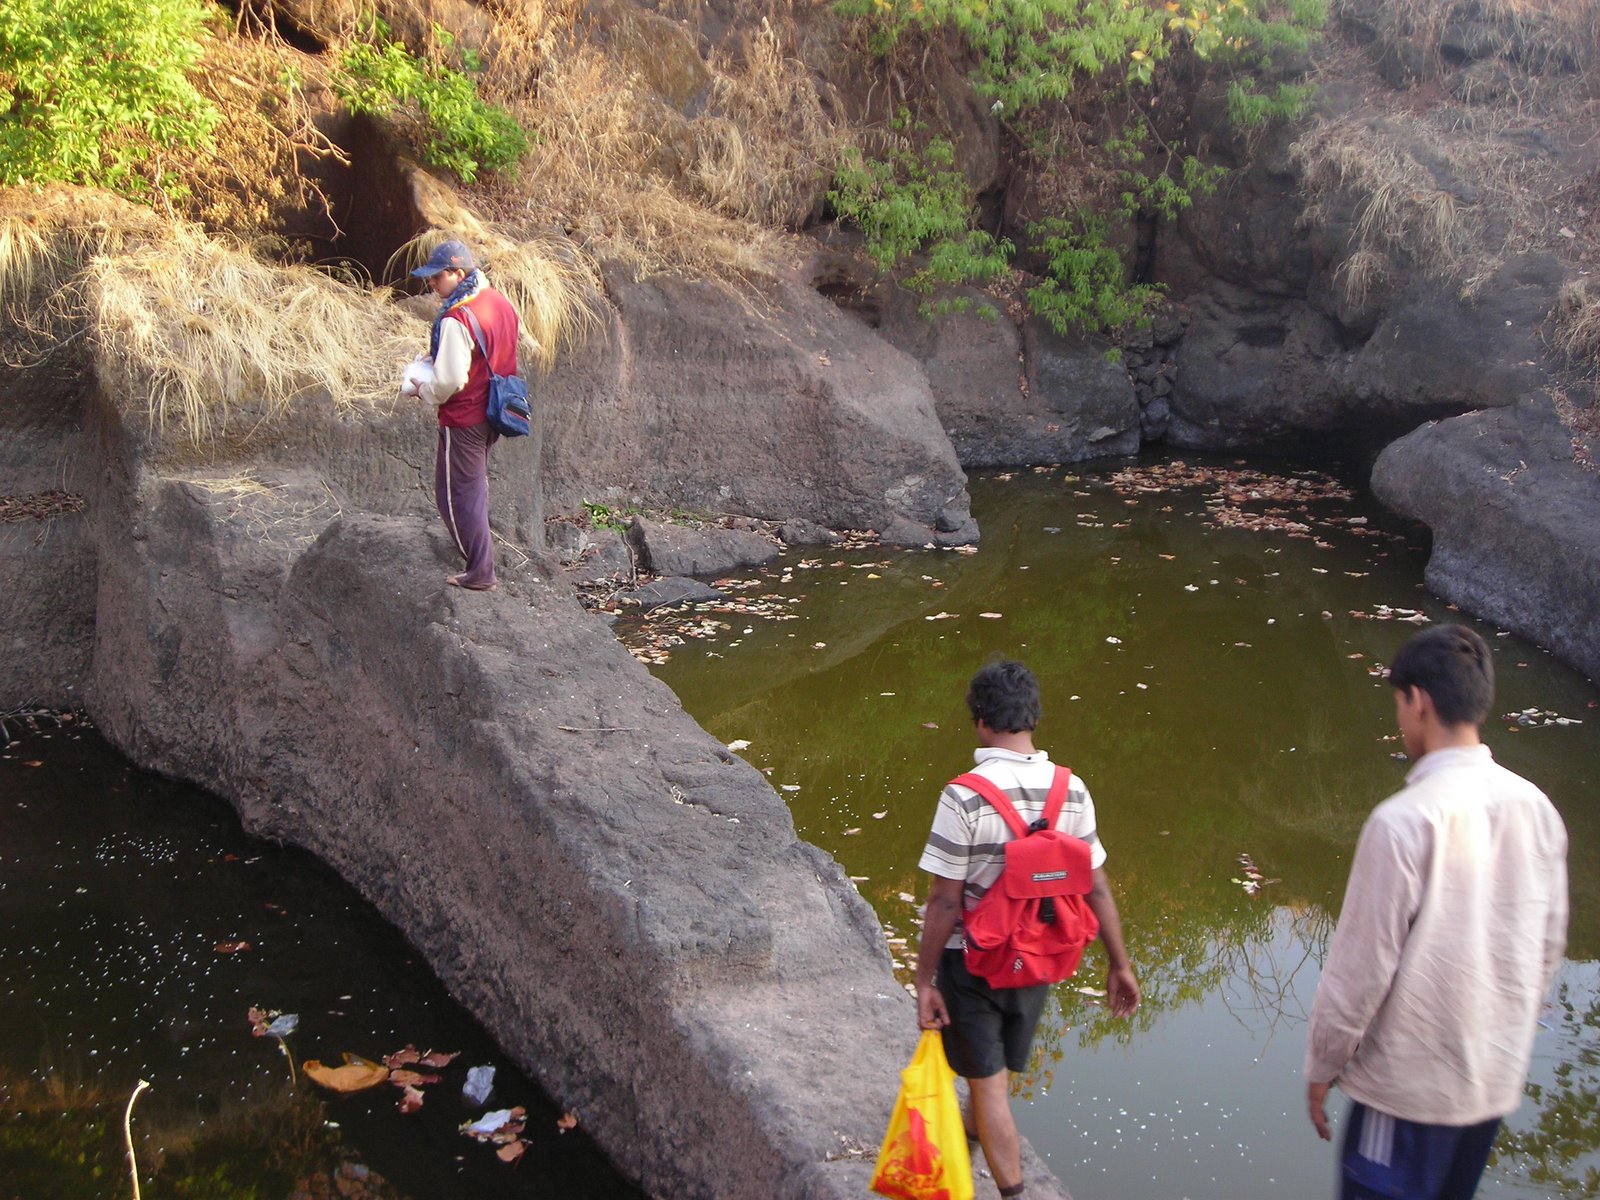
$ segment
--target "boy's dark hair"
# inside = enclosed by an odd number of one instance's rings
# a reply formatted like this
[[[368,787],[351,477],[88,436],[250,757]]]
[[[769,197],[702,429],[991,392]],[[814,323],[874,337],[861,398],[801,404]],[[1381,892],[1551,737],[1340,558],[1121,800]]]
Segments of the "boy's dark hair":
[[[1447,724],[1481,724],[1488,716],[1494,695],[1494,672],[1489,647],[1483,638],[1471,629],[1456,625],[1443,625],[1430,628],[1416,635],[1399,650],[1389,673],[1389,681],[1395,689],[1420,688],[1430,696],[1440,720]]]
[[[974,720],[982,720],[995,731],[1011,733],[1033,730],[1037,727],[1041,713],[1040,697],[1037,679],[1025,665],[1013,660],[999,660],[985,665],[971,680],[965,701]]]

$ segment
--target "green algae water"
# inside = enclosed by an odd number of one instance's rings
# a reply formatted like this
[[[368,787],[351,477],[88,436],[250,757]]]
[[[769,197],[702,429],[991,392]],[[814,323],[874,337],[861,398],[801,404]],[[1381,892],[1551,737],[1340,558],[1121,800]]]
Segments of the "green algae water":
[[[734,746],[788,796],[800,834],[836,855],[879,914],[896,960],[910,965],[925,880],[915,868],[941,784],[972,763],[964,684],[986,657],[1000,652],[1027,660],[1041,677],[1045,716],[1036,740],[1091,787],[1144,1003],[1132,1022],[1112,1020],[1096,1002],[1105,966],[1092,952],[1077,978],[1055,989],[1029,1071],[1016,1082],[1019,1125],[1079,1200],[1297,1200],[1335,1194],[1334,1150],[1317,1139],[1303,1113],[1304,1028],[1358,832],[1370,807],[1401,786],[1404,772],[1383,665],[1423,621],[1467,619],[1422,590],[1423,536],[1319,475],[1221,461],[1078,475],[1059,470],[975,478],[972,492],[984,539],[976,553],[822,548],[790,553],[762,573],[725,581],[730,600],[626,635],[705,728]],[[1499,692],[1485,736],[1498,759],[1548,791],[1569,825],[1572,914],[1568,957],[1539,1031],[1528,1095],[1502,1137],[1480,1196],[1593,1196],[1600,1192],[1600,796],[1600,690],[1541,650],[1480,622],[1495,651]]]
[[[23,734],[0,749],[0,1200],[121,1200],[133,1194],[123,1146],[123,1112],[140,1078],[154,1085],[139,1097],[132,1122],[144,1196],[154,1200],[511,1200],[525,1197],[636,1200],[641,1194],[618,1175],[580,1129],[560,1132],[561,1111],[502,1055],[482,1029],[451,999],[402,937],[333,873],[304,854],[248,838],[221,800],[134,769],[97,736],[70,723]],[[307,1057],[337,1067],[346,1051],[376,1060],[408,1046],[458,1055],[439,1068],[412,1067],[439,1080],[422,1085],[423,1107],[402,1115],[394,1086],[333,1099],[303,1079]],[[515,1167],[457,1130],[486,1111],[525,1106],[527,1147]],[[252,1033],[252,1007],[295,1016],[294,1030],[280,1043]],[[494,1066],[494,1090],[487,1105],[468,1103],[461,1093],[472,1066]]]

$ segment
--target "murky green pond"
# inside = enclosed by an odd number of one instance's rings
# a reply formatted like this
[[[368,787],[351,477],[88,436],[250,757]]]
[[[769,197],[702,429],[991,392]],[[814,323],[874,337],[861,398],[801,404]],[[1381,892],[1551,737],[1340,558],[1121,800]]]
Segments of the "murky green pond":
[[[154,1085],[139,1097],[132,1122],[144,1196],[154,1200],[323,1200],[510,1200],[523,1197],[632,1200],[641,1194],[618,1177],[580,1128],[564,1135],[556,1126],[563,1113],[501,1055],[484,1032],[448,995],[403,939],[342,881],[306,855],[247,838],[224,802],[134,769],[96,736],[71,724],[22,736],[0,750],[0,1200],[123,1200],[133,1194],[123,1148],[123,1113],[140,1078]],[[441,1068],[409,1067],[438,1081],[421,1084],[422,1108],[402,1115],[399,1089],[389,1086],[333,1100],[303,1079],[305,1058],[338,1066],[346,1050],[374,1060],[409,1046],[459,1055]],[[519,1105],[526,1107],[525,1151],[514,1167],[457,1130],[486,1112]],[[295,1015],[298,1025],[283,1039],[297,1076],[274,1038],[252,1036],[251,1007]],[[497,1069],[488,1106],[466,1102],[462,1085],[474,1065]]]
[[[977,554],[827,549],[789,555],[759,575],[728,582],[735,601],[629,635],[657,672],[710,732],[734,743],[788,795],[801,834],[838,856],[882,918],[898,959],[911,961],[923,881],[915,867],[941,783],[971,764],[964,682],[997,651],[1028,660],[1042,678],[1046,714],[1037,739],[1091,786],[1145,1002],[1133,1023],[1112,1021],[1079,987],[1101,983],[1101,959],[1056,994],[1018,1098],[1019,1123],[1079,1200],[1229,1200],[1332,1195],[1335,1160],[1303,1117],[1304,1023],[1360,826],[1370,807],[1402,784],[1390,690],[1378,673],[1421,618],[1465,620],[1420,588],[1425,555],[1418,533],[1308,472],[1257,478],[1234,462],[1211,462],[1197,472],[1168,467],[1121,479],[1054,471],[974,480],[974,506],[985,534]],[[1480,1195],[1585,1196],[1600,1192],[1600,868],[1600,690],[1540,650],[1480,623],[1496,650],[1499,714],[1539,712],[1491,722],[1485,735],[1500,761],[1540,783],[1564,814],[1571,834],[1572,920],[1569,957],[1537,1041],[1533,1078]],[[1242,854],[1271,882],[1247,895]]]

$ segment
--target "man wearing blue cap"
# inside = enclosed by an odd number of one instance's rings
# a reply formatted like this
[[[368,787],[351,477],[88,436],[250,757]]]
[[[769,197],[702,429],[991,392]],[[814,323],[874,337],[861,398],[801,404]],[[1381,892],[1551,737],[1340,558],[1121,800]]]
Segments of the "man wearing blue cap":
[[[487,408],[490,374],[516,374],[519,319],[509,300],[488,285],[465,243],[448,239],[434,250],[427,262],[411,271],[442,301],[430,335],[431,378],[419,382],[416,392],[436,405],[439,424],[435,486],[437,508],[466,563],[466,571],[446,577],[448,585],[474,590],[491,590],[497,585],[488,512],[487,452],[499,436],[488,423]],[[486,355],[479,351],[466,315],[469,310],[481,329]]]

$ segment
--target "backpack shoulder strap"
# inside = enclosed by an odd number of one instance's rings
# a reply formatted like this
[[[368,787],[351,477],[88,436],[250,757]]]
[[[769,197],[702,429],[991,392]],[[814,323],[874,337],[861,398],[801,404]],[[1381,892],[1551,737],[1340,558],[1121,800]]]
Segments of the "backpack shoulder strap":
[[[978,793],[996,809],[1016,838],[1027,836],[1027,825],[1002,789],[986,778],[976,773],[966,773],[955,778],[950,783],[966,787]]]
[[[467,322],[486,364],[490,363],[490,358],[481,326],[470,306],[464,303],[460,306],[460,310]]]
[[[1055,768],[1055,775],[1047,797],[1042,816],[1045,823],[1044,828],[1054,830],[1058,819],[1069,792],[1071,777],[1071,769],[1058,765]]]

